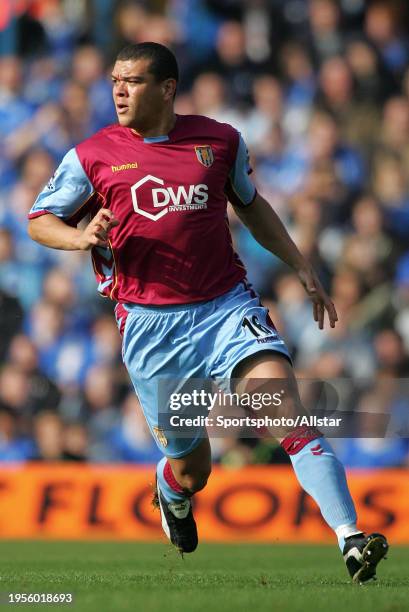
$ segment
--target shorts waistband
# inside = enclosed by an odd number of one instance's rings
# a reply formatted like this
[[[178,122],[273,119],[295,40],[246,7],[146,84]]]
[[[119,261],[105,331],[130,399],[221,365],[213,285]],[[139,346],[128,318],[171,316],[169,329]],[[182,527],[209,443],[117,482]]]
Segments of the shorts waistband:
[[[129,312],[135,312],[155,314],[171,313],[175,312],[190,311],[195,309],[203,305],[211,303],[235,290],[240,286],[246,288],[245,282],[241,281],[228,290],[228,291],[209,300],[200,301],[192,303],[184,304],[165,305],[161,306],[153,305],[144,305],[132,303],[122,303],[122,306]]]
[[[179,304],[159,306],[143,305],[131,303],[125,303],[121,305],[129,312],[135,312],[156,314],[171,313],[176,312],[187,311],[192,310],[204,304],[208,303],[213,300],[211,300],[187,304]]]

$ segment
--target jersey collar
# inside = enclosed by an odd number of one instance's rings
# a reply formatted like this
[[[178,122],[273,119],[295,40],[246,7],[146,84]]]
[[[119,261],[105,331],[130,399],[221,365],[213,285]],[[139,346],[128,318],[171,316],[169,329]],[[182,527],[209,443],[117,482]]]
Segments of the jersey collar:
[[[180,117],[177,113],[175,123],[173,127],[168,134],[161,135],[157,136],[147,137],[144,138],[139,134],[132,128],[129,128],[134,136],[135,137],[147,144],[152,144],[159,143],[168,142],[174,139],[175,133],[177,129]]]

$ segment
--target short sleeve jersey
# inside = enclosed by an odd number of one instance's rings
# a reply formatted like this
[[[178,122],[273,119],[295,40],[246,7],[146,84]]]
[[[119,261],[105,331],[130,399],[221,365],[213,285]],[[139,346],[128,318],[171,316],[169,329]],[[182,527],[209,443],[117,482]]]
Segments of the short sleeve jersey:
[[[245,277],[245,269],[233,248],[227,217],[227,203],[229,199],[235,206],[249,206],[257,193],[251,180],[247,149],[239,133],[231,126],[200,116],[177,116],[175,126],[167,136],[144,139],[131,128],[113,125],[103,129],[68,152],[47,185],[38,197],[29,214],[29,218],[52,213],[74,227],[83,217],[95,215],[102,206],[111,209],[119,223],[110,233],[109,248],[93,247],[91,254],[99,292],[119,302],[153,305],[185,304],[208,300],[224,293]]]

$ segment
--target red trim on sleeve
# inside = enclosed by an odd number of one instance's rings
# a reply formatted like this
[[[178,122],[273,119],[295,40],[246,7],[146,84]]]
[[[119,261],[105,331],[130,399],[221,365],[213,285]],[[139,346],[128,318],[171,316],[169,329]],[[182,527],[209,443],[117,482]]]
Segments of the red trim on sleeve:
[[[69,226],[77,227],[78,223],[88,214],[90,214],[92,218],[104,204],[104,199],[102,195],[98,192],[94,191],[81,205],[73,214],[65,219],[64,220]]]
[[[93,192],[81,206],[69,217],[60,217],[56,214],[55,216],[71,227],[77,227],[78,223],[88,214],[94,216],[103,205],[104,201],[103,196],[97,192]],[[44,209],[27,214],[29,220],[48,214],[55,214],[50,211]]]
[[[49,212],[51,211],[43,210],[39,210],[28,214],[28,219],[32,219],[48,214],[53,214]]]

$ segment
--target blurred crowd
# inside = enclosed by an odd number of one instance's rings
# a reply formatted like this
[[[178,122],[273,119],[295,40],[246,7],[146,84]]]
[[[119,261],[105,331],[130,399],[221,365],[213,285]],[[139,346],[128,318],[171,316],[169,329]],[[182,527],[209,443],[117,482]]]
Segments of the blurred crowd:
[[[335,329],[319,331],[312,318],[311,305],[296,277],[280,261],[262,249],[229,211],[233,238],[251,279],[292,352],[297,373],[304,378],[359,380],[360,393],[349,393],[340,409],[356,412],[356,423],[363,436],[335,443],[346,466],[389,466],[409,464],[409,394],[392,381],[409,377],[409,8],[404,0],[93,0],[2,0],[0,20],[0,461],[53,460],[154,462],[161,456],[149,433],[121,361],[121,344],[112,313],[113,304],[98,296],[88,254],[51,251],[28,239],[26,213],[68,149],[116,119],[111,96],[110,71],[115,54],[128,42],[151,40],[171,46],[178,58],[182,75],[175,109],[181,114],[198,113],[235,125],[248,144],[256,187],[272,204],[303,253],[311,260],[338,310],[339,321]],[[232,435],[212,442],[216,460],[226,464],[286,461],[278,445]],[[365,415],[388,415],[387,424],[398,435],[374,438]]]

